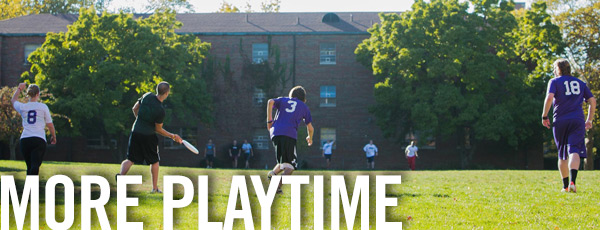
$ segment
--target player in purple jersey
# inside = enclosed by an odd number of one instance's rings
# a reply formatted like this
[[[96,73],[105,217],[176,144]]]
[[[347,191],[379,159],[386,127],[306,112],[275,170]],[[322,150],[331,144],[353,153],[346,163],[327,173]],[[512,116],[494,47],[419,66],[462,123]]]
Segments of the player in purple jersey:
[[[558,150],[558,165],[561,176],[563,180],[563,192],[576,192],[576,181],[578,169],[580,165],[580,158],[586,158],[585,136],[585,132],[592,127],[592,121],[595,113],[596,101],[590,90],[584,82],[572,76],[569,62],[564,59],[559,59],[553,63],[555,77],[549,81],[545,102],[542,115],[542,122],[545,127],[550,128],[550,122],[547,115],[552,104],[554,105],[553,124],[554,139]],[[587,120],[584,121],[584,115],[582,105],[584,100],[589,104]],[[569,173],[571,181],[569,185]]]
[[[312,146],[312,138],[314,130],[312,123],[312,118],[308,106],[305,104],[306,100],[306,90],[301,86],[296,86],[290,90],[289,97],[282,97],[274,99],[269,99],[267,107],[267,126],[276,151],[276,155],[277,165],[268,174],[269,179],[274,175],[276,175],[283,171],[283,175],[291,175],[297,166],[296,144],[297,136],[297,127],[303,120],[307,127],[308,135],[306,138],[308,146]],[[272,116],[273,108],[277,109],[274,120]],[[277,192],[281,194],[281,182]]]

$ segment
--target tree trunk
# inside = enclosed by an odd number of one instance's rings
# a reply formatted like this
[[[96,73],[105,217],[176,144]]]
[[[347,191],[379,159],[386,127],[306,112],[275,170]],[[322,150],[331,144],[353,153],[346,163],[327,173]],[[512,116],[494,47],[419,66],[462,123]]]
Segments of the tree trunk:
[[[18,142],[17,141],[15,136],[13,134],[9,139],[10,156],[10,160],[16,160],[16,147]]]
[[[593,150],[594,136],[594,128],[593,128],[589,130],[588,135],[588,140],[586,144],[587,156],[588,157],[584,159],[584,169],[587,170],[593,170],[594,168],[594,164],[595,154]]]

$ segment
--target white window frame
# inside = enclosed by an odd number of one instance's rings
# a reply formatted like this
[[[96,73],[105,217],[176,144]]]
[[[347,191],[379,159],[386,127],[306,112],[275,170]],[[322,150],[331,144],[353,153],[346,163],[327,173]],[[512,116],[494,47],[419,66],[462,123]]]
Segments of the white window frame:
[[[30,64],[28,60],[28,58],[31,54],[32,53],[36,50],[41,47],[41,44],[25,44],[23,49],[25,50],[23,51],[24,57],[24,64]]]
[[[269,56],[269,47],[268,43],[255,43],[253,44],[252,45],[252,58],[253,64],[260,64],[268,60]],[[262,49],[263,46],[266,46],[266,50]],[[261,49],[258,48],[260,47]]]
[[[337,56],[336,51],[337,47],[335,43],[320,43],[320,65],[335,65],[337,60]]]
[[[324,85],[320,86],[320,93],[319,91],[320,99],[320,107],[336,107],[337,105],[337,87],[334,85]],[[325,88],[326,86],[326,94],[324,98],[321,93],[324,86]],[[329,89],[333,88],[332,89],[334,90],[332,91],[334,96],[328,96],[331,95]]]
[[[323,149],[323,145],[329,140],[337,140],[337,132],[336,128],[327,127],[323,127],[321,128],[320,129],[320,140],[321,146],[320,144],[320,149]],[[335,149],[335,143],[334,146],[331,148]]]

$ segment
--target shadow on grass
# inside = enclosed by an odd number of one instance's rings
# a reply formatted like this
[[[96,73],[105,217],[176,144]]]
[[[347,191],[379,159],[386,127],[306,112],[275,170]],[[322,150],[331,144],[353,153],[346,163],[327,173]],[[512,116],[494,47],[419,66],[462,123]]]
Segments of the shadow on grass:
[[[4,167],[0,167],[0,172],[17,172],[26,171],[25,169],[15,168]]]

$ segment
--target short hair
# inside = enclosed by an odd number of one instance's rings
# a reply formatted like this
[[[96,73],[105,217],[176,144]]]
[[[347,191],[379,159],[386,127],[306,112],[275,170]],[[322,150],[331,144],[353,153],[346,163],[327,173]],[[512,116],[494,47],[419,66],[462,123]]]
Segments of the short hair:
[[[306,93],[305,89],[301,86],[295,86],[290,90],[289,97],[292,98],[296,98],[301,101],[306,102]]]
[[[571,75],[571,67],[569,62],[565,59],[559,59],[555,61],[553,65],[554,69],[554,73],[558,78],[558,76]]]
[[[40,93],[40,89],[38,85],[34,84],[30,84],[28,87],[27,91],[27,95],[31,98],[35,97],[36,96]]]
[[[158,94],[159,95],[163,95],[170,91],[170,84],[168,82],[164,81],[162,82],[161,82],[157,85],[156,90]]]

